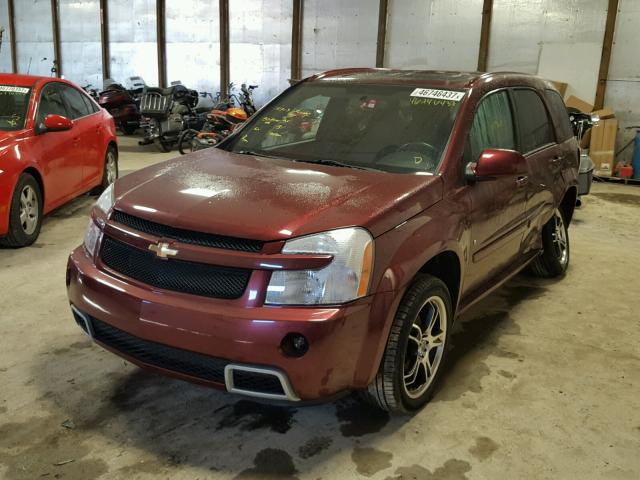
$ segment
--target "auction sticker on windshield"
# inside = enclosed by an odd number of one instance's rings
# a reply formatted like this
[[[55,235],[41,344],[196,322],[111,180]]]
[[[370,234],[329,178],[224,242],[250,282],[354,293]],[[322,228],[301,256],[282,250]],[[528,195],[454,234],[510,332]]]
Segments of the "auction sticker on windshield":
[[[460,101],[464,96],[466,92],[457,91],[445,90],[422,88],[417,88],[413,90],[410,96],[443,100]]]
[[[29,92],[29,88],[12,86],[0,85],[0,92],[26,94]]]

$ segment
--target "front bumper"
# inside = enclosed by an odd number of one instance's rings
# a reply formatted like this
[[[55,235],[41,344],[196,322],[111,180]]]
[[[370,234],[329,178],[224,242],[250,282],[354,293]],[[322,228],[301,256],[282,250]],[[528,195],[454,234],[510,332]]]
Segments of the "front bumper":
[[[79,247],[70,256],[67,268],[67,284],[70,303],[79,313],[117,330],[118,335],[187,355],[196,356],[206,366],[218,365],[229,375],[227,365],[279,373],[290,388],[290,392],[285,392],[288,399],[310,401],[331,397],[344,391],[365,388],[375,375],[384,344],[386,312],[394,297],[391,292],[370,296],[341,307],[280,307],[262,306],[248,307],[238,300],[212,299],[140,286],[112,276],[96,267],[83,248]],[[131,352],[115,343],[102,341],[96,336],[98,343],[140,366],[183,379],[229,390],[229,381],[177,368],[174,364],[157,362]],[[285,356],[280,347],[283,338],[290,333],[303,334],[309,342],[309,351],[299,358]],[[232,391],[246,394],[237,387]]]

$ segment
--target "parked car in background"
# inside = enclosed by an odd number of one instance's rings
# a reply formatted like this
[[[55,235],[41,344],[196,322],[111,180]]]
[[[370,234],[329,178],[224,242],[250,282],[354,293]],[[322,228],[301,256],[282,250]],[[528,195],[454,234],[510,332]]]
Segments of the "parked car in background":
[[[539,277],[561,277],[570,263],[568,230],[577,197],[578,147],[561,97],[550,83],[528,75],[350,69],[325,72],[292,86],[257,113],[218,146],[129,174],[103,193],[92,212],[85,240],[69,257],[66,279],[72,311],[79,326],[102,346],[145,368],[243,395],[296,402],[329,399],[348,391],[356,391],[382,409],[403,413],[416,411],[429,400],[445,363],[454,318],[528,265]]]
[[[85,91],[68,81],[56,78],[9,74],[0,74],[0,245],[18,247],[32,244],[37,238],[40,231],[43,215],[79,195],[96,188],[102,190],[114,182],[118,175],[116,134],[113,119]]]

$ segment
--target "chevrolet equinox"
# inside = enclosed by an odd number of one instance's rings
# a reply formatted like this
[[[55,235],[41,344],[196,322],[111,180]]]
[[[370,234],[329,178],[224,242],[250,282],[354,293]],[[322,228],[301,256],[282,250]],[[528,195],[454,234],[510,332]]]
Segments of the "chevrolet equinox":
[[[563,100],[551,84],[536,77],[519,74],[346,69],[321,73],[294,85],[275,98],[218,146],[140,170],[120,179],[102,194],[92,211],[83,245],[70,254],[66,278],[71,309],[78,324],[96,343],[149,370],[259,398],[295,402],[325,400],[355,390],[381,408],[398,414],[416,411],[430,399],[445,364],[453,319],[525,267],[540,277],[563,276],[569,262],[568,228],[576,199],[578,151]]]

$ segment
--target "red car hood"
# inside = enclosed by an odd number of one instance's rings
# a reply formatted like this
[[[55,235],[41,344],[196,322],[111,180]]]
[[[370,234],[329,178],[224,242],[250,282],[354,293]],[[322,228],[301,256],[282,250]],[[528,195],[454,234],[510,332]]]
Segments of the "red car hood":
[[[120,179],[115,185],[116,209],[148,220],[181,228],[218,234],[267,241],[276,240],[348,226],[361,226],[367,228],[376,237],[422,211],[442,198],[442,181],[439,176],[397,174],[318,165],[287,160],[234,154],[218,149],[208,149],[141,170]]]

